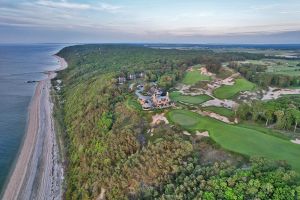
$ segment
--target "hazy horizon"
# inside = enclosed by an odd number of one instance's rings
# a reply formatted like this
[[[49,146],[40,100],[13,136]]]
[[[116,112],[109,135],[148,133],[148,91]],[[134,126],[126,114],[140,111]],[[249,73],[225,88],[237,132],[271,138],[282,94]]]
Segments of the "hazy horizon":
[[[291,44],[300,43],[300,2],[296,0],[267,0],[263,1],[253,0],[238,1],[234,0],[223,1],[219,0],[205,1],[192,0],[188,2],[165,0],[160,1],[156,0],[150,1],[142,0],[138,1],[120,0],[105,0],[101,1],[91,0],[16,0],[12,1],[2,0],[0,4],[0,43],[175,43],[198,44]]]

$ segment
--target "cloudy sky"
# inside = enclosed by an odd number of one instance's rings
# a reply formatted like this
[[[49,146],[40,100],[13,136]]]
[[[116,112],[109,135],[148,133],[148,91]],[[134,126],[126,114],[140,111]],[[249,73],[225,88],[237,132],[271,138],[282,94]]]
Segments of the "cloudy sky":
[[[0,43],[59,42],[156,42],[181,43],[300,43],[300,0],[294,0],[175,0],[78,0],[0,0]]]

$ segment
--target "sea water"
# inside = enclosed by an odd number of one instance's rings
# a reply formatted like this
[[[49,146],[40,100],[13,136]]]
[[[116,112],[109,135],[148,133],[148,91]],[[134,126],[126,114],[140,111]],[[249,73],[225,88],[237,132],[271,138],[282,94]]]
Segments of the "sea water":
[[[53,55],[66,45],[60,44],[45,44],[17,45],[0,45],[0,191],[2,191],[5,183],[8,179],[11,172],[14,166],[18,153],[26,132],[26,125],[28,114],[28,108],[35,89],[36,83],[27,83],[27,81],[36,81],[46,78],[45,71],[53,70],[58,68],[58,64],[57,60]]]

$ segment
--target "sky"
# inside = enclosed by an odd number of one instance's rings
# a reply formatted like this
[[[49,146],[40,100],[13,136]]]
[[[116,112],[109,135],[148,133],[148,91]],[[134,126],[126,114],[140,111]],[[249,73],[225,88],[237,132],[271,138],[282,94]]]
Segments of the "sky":
[[[204,43],[232,44],[236,43],[257,44],[269,44],[278,43],[282,44],[293,43],[300,44],[300,0],[173,0],[75,0],[0,0],[0,43],[87,43]]]

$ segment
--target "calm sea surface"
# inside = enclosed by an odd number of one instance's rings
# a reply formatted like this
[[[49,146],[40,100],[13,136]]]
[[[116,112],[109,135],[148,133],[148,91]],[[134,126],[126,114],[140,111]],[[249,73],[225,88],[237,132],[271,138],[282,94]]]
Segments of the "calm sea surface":
[[[26,83],[26,81],[33,80],[41,80],[46,76],[41,72],[58,68],[58,62],[52,55],[59,51],[59,50],[65,46],[61,44],[47,44],[39,45],[35,44],[33,45],[0,45],[0,193],[3,188],[5,181],[6,181],[13,166],[25,133],[28,107],[36,85],[35,83]]]

